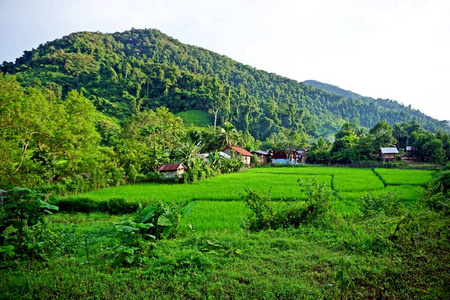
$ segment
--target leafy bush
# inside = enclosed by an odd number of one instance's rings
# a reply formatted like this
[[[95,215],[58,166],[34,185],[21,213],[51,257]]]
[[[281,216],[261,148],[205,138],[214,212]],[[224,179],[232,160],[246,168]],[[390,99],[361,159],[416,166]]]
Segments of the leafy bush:
[[[88,198],[66,198],[62,199],[58,199],[54,200],[53,204],[57,205],[60,209],[60,211],[69,212],[81,212],[86,213],[100,211],[104,208],[103,211],[106,211],[106,207],[105,202],[98,202]]]
[[[57,206],[51,205],[44,201],[44,195],[26,188],[15,187],[9,190],[0,190],[0,256],[12,258],[16,256],[23,258],[24,254],[28,254],[32,260],[36,253],[36,249],[42,247],[45,242],[35,236],[40,233],[39,229],[30,230],[31,227],[45,226],[45,215],[51,214],[51,211],[59,210]]]
[[[311,224],[322,225],[329,221],[325,216],[330,210],[334,196],[332,190],[319,184],[314,178],[313,180],[304,181],[298,180],[301,186],[301,190],[306,194],[308,198],[306,202],[297,203],[288,201],[271,202],[270,198],[266,198],[253,191],[247,189],[247,194],[244,195],[243,200],[251,211],[251,213],[245,221],[244,227],[252,231],[293,227],[297,227],[303,224]],[[279,206],[276,210],[275,202]]]
[[[115,247],[113,261],[119,265],[131,265],[139,263],[143,261],[144,254],[150,249],[154,248],[152,241],[159,239],[174,237],[176,234],[178,225],[183,215],[181,211],[181,206],[173,204],[169,205],[160,202],[156,204],[147,206],[140,211],[135,213],[131,218],[126,216],[121,221],[114,224],[118,232],[121,239],[121,243]]]
[[[140,204],[128,202],[123,198],[112,198],[108,200],[107,205],[107,209],[110,214],[124,214],[136,212]]]
[[[135,202],[129,202],[122,198],[112,198],[106,201],[96,201],[89,198],[65,198],[63,199],[56,199],[52,200],[52,203],[60,207],[60,211],[69,212],[79,212],[83,213],[98,212],[108,212],[111,214],[126,214],[136,212],[139,206],[139,204]]]
[[[370,217],[374,216],[378,214],[383,214],[389,216],[399,216],[401,212],[401,201],[399,198],[395,197],[393,193],[382,194],[377,196],[375,196],[370,192],[365,195],[361,197],[361,204],[360,209],[364,216],[365,217]]]
[[[447,170],[447,166],[441,171],[439,172],[433,180],[429,183],[424,195],[426,205],[431,209],[437,211],[441,211],[445,214],[450,214],[450,170]]]

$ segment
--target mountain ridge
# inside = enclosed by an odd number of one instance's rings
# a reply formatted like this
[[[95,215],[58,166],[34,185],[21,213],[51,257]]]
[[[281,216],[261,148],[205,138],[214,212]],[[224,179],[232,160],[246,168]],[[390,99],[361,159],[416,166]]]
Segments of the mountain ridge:
[[[192,109],[210,110],[213,103],[224,100],[224,106],[218,113],[218,122],[231,121],[238,129],[249,132],[259,140],[286,129],[315,136],[330,134],[337,131],[344,121],[357,121],[363,126],[370,128],[381,119],[391,123],[417,121],[426,129],[434,131],[441,129],[449,131],[449,127],[422,113],[403,106],[368,97],[356,99],[347,97],[275,74],[260,70],[233,60],[228,57],[200,47],[185,44],[155,29],[133,30],[106,34],[98,32],[77,32],[40,45],[37,49],[27,51],[13,63],[4,62],[1,66],[2,71],[17,75],[20,82],[26,86],[40,86],[53,89],[58,93],[64,94],[73,88],[82,91],[104,113],[121,118],[129,116],[139,110],[165,106],[175,113]]]

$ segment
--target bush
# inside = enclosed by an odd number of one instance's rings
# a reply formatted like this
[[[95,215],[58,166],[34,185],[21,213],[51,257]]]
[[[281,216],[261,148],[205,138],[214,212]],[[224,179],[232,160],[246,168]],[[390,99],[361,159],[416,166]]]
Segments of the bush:
[[[65,198],[63,199],[56,199],[52,200],[52,203],[60,207],[60,211],[69,212],[79,212],[83,213],[98,212],[108,212],[111,214],[126,214],[136,212],[139,206],[139,204],[135,202],[128,202],[123,198],[112,198],[107,201],[95,201],[89,198]]]
[[[107,205],[107,211],[111,214],[125,214],[132,213],[136,212],[139,206],[139,204],[137,203],[127,202],[126,199],[122,198],[112,198],[108,200]]]
[[[88,198],[65,198],[63,199],[58,199],[54,200],[53,204],[57,205],[59,207],[60,211],[69,212],[80,212],[87,213],[92,212],[101,211],[101,209],[99,209],[100,204],[101,203]]]
[[[441,211],[445,214],[450,214],[450,170],[447,170],[447,166],[442,170],[436,176],[429,184],[426,189],[424,193],[425,202],[428,207],[433,210],[437,211]]]
[[[243,199],[251,211],[249,216],[245,221],[244,227],[252,231],[293,227],[295,228],[303,224],[310,224],[321,225],[325,224],[330,220],[325,217],[330,211],[334,197],[333,191],[326,187],[321,185],[315,180],[299,181],[301,188],[308,196],[306,203],[299,204],[294,202],[282,201],[278,203],[278,209],[275,209],[274,202],[271,202],[269,198],[265,198],[254,191],[248,190]]]
[[[401,213],[401,201],[399,198],[395,197],[393,193],[383,194],[376,197],[370,192],[368,194],[361,197],[361,205],[360,209],[364,216],[365,217],[369,217],[374,216],[378,214],[383,214],[389,216],[399,216]]]

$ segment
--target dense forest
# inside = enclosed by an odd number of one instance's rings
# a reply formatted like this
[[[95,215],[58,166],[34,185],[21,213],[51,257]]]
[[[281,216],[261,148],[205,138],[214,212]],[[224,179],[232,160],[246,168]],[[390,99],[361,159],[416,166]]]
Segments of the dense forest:
[[[388,101],[347,97],[320,89],[239,63],[219,54],[197,47],[185,45],[155,29],[138,30],[134,29],[121,33],[107,34],[88,32],[80,32],[46,43],[31,51],[27,51],[13,63],[4,62],[1,67],[2,72],[16,75],[23,86],[41,87],[53,90],[58,97],[62,97],[75,88],[91,101],[100,112],[122,119],[141,111],[164,106],[174,113],[195,109],[212,112],[219,123],[226,121],[231,122],[239,129],[261,140],[279,132],[292,131],[303,133],[316,137],[325,135],[329,140],[345,121],[354,121],[369,129],[381,120],[386,120],[389,124],[416,121],[426,129],[436,133],[440,129],[448,132],[448,126],[419,112]]]
[[[400,149],[412,144],[419,160],[445,164],[450,156],[449,126],[395,102],[385,102],[381,100],[350,98],[333,93],[244,65],[210,51],[183,44],[156,30],[133,30],[122,33],[108,34],[85,32],[76,33],[42,45],[31,51],[27,51],[13,63],[4,62],[1,67],[0,82],[0,183],[5,184],[38,187],[42,190],[52,190],[58,194],[73,193],[126,183],[155,180],[158,176],[155,172],[159,165],[173,161],[184,162],[189,168],[186,180],[191,181],[220,173],[232,172],[241,168],[239,161],[223,161],[217,156],[209,166],[197,162],[198,154],[222,149],[227,144],[238,144],[249,150],[260,148],[283,151],[289,148],[310,146],[310,161],[318,163],[338,162],[345,163],[371,159],[380,146],[397,145]],[[184,124],[182,118],[176,117],[176,113],[190,120]],[[198,125],[205,121],[213,125],[207,127]]]

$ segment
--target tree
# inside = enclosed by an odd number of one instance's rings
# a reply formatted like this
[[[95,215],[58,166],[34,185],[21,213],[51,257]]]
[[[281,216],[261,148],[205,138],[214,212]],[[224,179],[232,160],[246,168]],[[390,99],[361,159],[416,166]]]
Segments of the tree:
[[[229,122],[224,122],[220,129],[219,138],[219,142],[222,148],[228,145],[236,145],[240,143],[241,139],[240,134],[237,130],[235,126]]]
[[[381,147],[388,147],[393,144],[397,144],[397,140],[393,137],[392,131],[393,132],[392,128],[385,120],[378,122],[369,132],[369,134],[373,134],[374,138],[372,146],[373,146],[372,151],[376,151]]]

